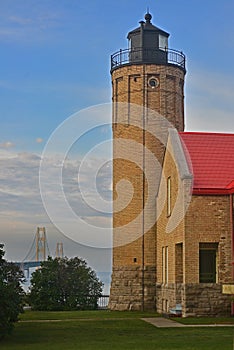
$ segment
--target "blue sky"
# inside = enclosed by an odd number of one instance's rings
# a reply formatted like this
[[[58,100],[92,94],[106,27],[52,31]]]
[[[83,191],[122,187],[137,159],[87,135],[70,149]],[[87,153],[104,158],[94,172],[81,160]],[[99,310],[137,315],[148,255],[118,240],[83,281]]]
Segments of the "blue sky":
[[[120,0],[116,1],[96,0],[78,1],[74,0],[0,0],[0,44],[1,48],[0,63],[0,158],[1,165],[0,176],[0,192],[1,200],[0,217],[1,223],[0,238],[6,245],[8,259],[18,259],[26,254],[27,248],[31,242],[31,237],[40,223],[45,224],[53,235],[52,243],[64,239],[66,255],[81,255],[99,270],[110,270],[110,250],[96,250],[78,245],[63,237],[53,226],[47,218],[40,199],[38,187],[38,172],[40,156],[50,135],[66,118],[80,110],[98,104],[109,103],[111,99],[110,64],[110,54],[122,48],[127,48],[127,32],[138,26],[138,22],[142,20],[148,6],[153,16],[153,23],[170,33],[169,47],[183,51],[187,57],[186,94],[186,130],[203,131],[234,132],[233,118],[234,114],[234,62],[234,23],[233,19],[234,7],[233,0],[214,1],[194,0],[186,1]],[[69,164],[68,169],[72,174],[76,172],[76,164]],[[102,175],[107,177],[107,167],[104,166]],[[86,145],[94,138],[91,134],[86,140]],[[108,193],[107,184],[100,181]]]

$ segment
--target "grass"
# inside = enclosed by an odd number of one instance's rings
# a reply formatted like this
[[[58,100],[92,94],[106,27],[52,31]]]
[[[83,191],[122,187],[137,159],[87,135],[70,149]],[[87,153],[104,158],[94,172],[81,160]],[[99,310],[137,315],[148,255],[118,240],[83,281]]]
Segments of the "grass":
[[[207,317],[197,317],[195,318],[191,317],[188,318],[179,318],[173,319],[183,324],[188,325],[198,325],[217,324],[229,324],[227,325],[233,324],[234,327],[234,317],[219,317],[215,318]]]
[[[161,350],[170,350],[174,349],[187,350],[215,350],[219,349],[226,350],[233,349],[233,327],[211,328],[157,328],[141,320],[141,317],[153,317],[150,313],[129,312],[89,311],[90,312],[39,312],[26,312],[21,318],[23,322],[17,324],[12,335],[6,338],[0,345],[1,350],[78,350],[105,350],[109,349],[134,350],[154,349]],[[45,320],[51,320],[46,323]]]
[[[96,311],[57,311],[53,312],[35,311],[27,311],[20,315],[20,321],[45,320],[60,320],[91,319],[108,319],[113,318],[117,319],[121,318],[131,318],[154,317],[156,312],[129,312],[131,311],[122,312],[118,311],[98,310]]]

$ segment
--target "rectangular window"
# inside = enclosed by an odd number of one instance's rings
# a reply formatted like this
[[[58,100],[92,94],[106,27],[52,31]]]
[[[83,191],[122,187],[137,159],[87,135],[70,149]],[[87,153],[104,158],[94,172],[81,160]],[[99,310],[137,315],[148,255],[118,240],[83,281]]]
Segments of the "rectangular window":
[[[209,243],[202,243],[200,244],[199,253],[199,282],[202,283],[216,283],[217,279],[217,261],[216,263],[217,257],[217,244]]]
[[[165,247],[162,247],[162,281],[164,284],[165,280],[165,269],[164,265],[165,257]]]
[[[168,247],[165,247],[165,283],[168,283]]]
[[[163,283],[168,283],[168,248],[167,246],[162,248],[162,279]]]
[[[168,218],[171,214],[171,177],[168,177],[167,180],[167,216]]]
[[[160,34],[159,35],[159,48],[164,50],[166,51],[168,47],[168,39],[167,37]]]
[[[181,243],[175,245],[175,279],[176,283],[183,283],[183,244]]]
[[[165,312],[168,312],[169,310],[168,306],[169,304],[167,298],[165,301]]]

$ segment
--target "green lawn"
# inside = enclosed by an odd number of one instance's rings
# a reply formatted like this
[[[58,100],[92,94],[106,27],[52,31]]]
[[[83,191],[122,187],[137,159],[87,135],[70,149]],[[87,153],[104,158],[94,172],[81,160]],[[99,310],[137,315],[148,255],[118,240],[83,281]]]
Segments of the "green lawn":
[[[195,350],[199,349],[214,350],[218,349],[227,350],[233,350],[233,334],[234,328],[230,327],[214,328],[169,328],[159,329],[139,319],[142,317],[152,316],[152,314],[129,312],[116,312],[100,311],[94,312],[90,311],[88,312],[80,312],[48,313],[42,312],[38,313],[30,312],[25,313],[22,317],[22,322],[17,324],[12,335],[6,338],[0,345],[0,350],[78,350],[99,350],[113,350],[118,349],[125,350],[141,350],[148,349],[167,350],[178,349]]]
[[[24,321],[33,320],[61,320],[84,319],[104,319],[108,318],[108,319],[112,318],[116,319],[123,318],[130,318],[153,317],[156,315],[155,312],[138,312],[126,311],[122,312],[118,311],[100,310],[95,311],[57,311],[53,312],[35,311],[27,311],[20,315],[20,320]]]
[[[218,317],[214,318],[206,317],[197,317],[195,318],[175,318],[172,320],[176,320],[176,321],[186,325],[199,325],[216,324],[233,324],[234,327],[234,317]]]

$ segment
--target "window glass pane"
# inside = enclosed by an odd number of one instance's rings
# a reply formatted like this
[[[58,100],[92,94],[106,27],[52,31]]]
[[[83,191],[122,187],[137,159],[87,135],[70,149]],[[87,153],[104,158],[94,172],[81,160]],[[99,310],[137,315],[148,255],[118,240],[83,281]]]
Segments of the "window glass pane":
[[[162,247],[162,282],[165,283],[165,249],[166,248]]]
[[[159,37],[159,48],[164,49],[164,50],[168,48],[168,38],[160,34]]]
[[[165,283],[168,283],[168,247],[165,247]]]
[[[200,249],[199,254],[199,275],[200,283],[215,283],[216,281],[216,250],[212,249]]]
[[[171,214],[171,177],[168,177],[167,182],[167,216],[170,216]]]

